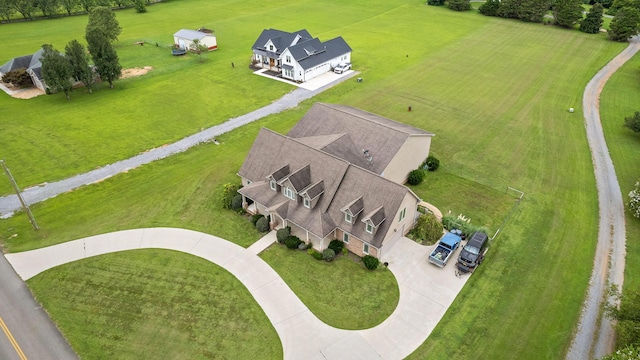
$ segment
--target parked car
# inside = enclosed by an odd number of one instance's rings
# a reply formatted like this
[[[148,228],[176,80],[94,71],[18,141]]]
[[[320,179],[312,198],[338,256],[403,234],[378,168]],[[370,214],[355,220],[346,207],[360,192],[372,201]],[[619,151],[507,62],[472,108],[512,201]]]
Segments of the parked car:
[[[465,272],[473,271],[482,261],[484,256],[484,249],[488,238],[486,234],[482,232],[475,232],[467,243],[462,249],[458,258],[457,266],[460,271]]]
[[[343,63],[338,65],[333,69],[334,73],[339,74],[341,74],[346,71],[351,69],[351,63]]]
[[[450,232],[447,232],[439,242],[435,249],[432,252],[429,257],[429,261],[434,264],[440,267],[444,267],[451,256],[456,249],[459,245],[461,241],[461,237],[457,235]]]

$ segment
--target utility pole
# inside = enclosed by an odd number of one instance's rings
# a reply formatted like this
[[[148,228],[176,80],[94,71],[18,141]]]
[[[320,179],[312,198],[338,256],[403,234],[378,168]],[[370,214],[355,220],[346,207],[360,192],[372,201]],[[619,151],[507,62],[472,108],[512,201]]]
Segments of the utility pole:
[[[36,230],[40,230],[33,215],[29,207],[26,203],[24,199],[16,182],[5,163],[4,160],[0,160],[0,164],[1,164],[3,168],[5,173],[8,177],[16,193],[21,204],[23,210],[27,215],[35,231]]]

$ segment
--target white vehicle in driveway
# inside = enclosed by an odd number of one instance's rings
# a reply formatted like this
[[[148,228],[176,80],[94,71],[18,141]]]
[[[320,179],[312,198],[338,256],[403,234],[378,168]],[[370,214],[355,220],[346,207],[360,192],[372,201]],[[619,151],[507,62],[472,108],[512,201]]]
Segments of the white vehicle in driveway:
[[[349,63],[343,63],[338,65],[333,69],[334,73],[339,74],[341,74],[346,71],[351,69],[351,64]]]

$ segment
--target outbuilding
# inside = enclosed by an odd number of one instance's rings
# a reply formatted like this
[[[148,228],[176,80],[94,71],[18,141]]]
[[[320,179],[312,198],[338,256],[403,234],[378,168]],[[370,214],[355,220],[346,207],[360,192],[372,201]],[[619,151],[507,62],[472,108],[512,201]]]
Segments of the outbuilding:
[[[174,34],[174,43],[176,47],[187,50],[190,49],[194,41],[194,40],[198,40],[200,44],[207,46],[209,51],[216,50],[217,48],[217,41],[215,35],[211,32],[200,31],[196,30],[182,29]]]

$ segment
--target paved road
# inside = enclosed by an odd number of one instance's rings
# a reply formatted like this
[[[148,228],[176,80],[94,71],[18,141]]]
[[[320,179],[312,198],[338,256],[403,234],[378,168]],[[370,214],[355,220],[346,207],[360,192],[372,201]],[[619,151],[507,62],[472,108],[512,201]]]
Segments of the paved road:
[[[4,257],[0,255],[0,306],[0,359],[7,360],[42,359],[58,359],[63,360],[78,358],[59,331],[50,320],[47,314],[33,298],[29,290]],[[19,356],[21,351],[23,356]]]
[[[349,72],[332,82],[315,90],[310,90],[299,88],[285,95],[273,103],[244,115],[229,120],[221,124],[207,129],[166,146],[152,149],[131,158],[114,163],[83,174],[78,175],[59,181],[23,190],[23,196],[28,204],[37,203],[82,186],[98,182],[115,175],[137,167],[187,150],[202,143],[214,140],[216,137],[242,126],[273,114],[298,106],[300,102],[308,99],[343,81],[355,76],[359,72]],[[20,208],[20,204],[16,195],[0,196],[0,217],[9,217],[12,213]]]
[[[177,250],[203,258],[223,267],[243,283],[262,308],[277,332],[283,345],[284,359],[310,359],[314,360],[345,359],[404,359],[423,343],[440,320],[470,276],[455,277],[453,263],[442,269],[428,263],[427,257],[434,246],[422,246],[407,238],[400,238],[384,247],[383,261],[389,262],[389,268],[397,280],[400,291],[399,303],[393,313],[381,325],[365,330],[345,330],[332,327],[322,322],[305,306],[276,272],[255,253],[276,240],[272,233],[248,249],[214,236],[190,230],[170,228],[153,228],[130,230],[100,235],[26,252],[5,255],[18,274],[25,280],[54,266],[101,254],[135,249],[154,248]]]
[[[637,35],[630,42],[629,46],[598,72],[588,84],[583,94],[583,106],[587,136],[594,166],[599,204],[599,231],[594,266],[578,329],[566,358],[572,360],[580,360],[592,358],[600,358],[609,354],[614,350],[615,340],[615,332],[609,319],[601,316],[600,310],[607,290],[607,281],[622,288],[625,264],[625,223],[623,199],[605,139],[599,113],[599,96],[607,80],[627,61],[640,50],[640,39]]]

